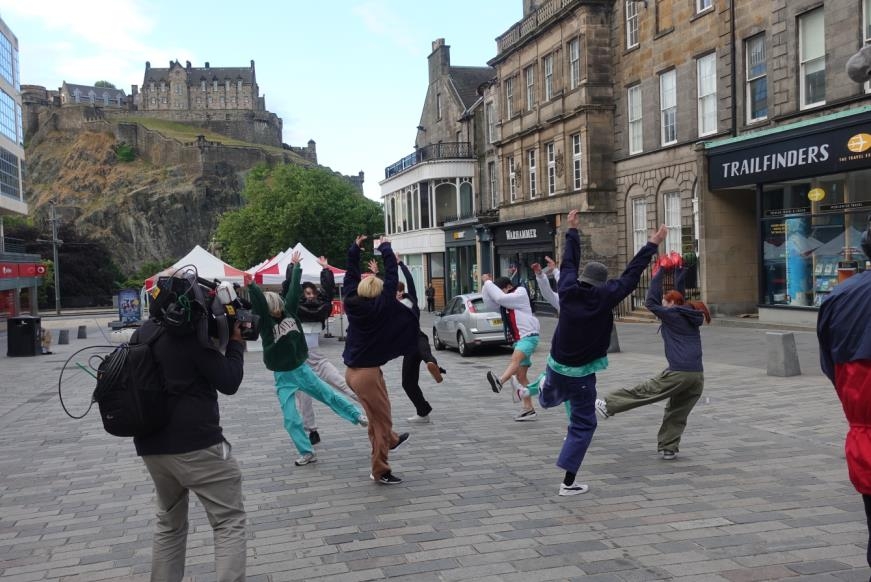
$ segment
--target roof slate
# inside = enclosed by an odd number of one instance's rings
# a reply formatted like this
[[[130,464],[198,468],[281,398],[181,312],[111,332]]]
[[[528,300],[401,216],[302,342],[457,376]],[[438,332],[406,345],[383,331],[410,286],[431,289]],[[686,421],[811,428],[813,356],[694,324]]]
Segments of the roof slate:
[[[464,107],[468,108],[476,102],[478,98],[477,90],[483,84],[496,77],[496,70],[491,67],[455,67],[453,66],[449,68],[449,76],[456,89]]]

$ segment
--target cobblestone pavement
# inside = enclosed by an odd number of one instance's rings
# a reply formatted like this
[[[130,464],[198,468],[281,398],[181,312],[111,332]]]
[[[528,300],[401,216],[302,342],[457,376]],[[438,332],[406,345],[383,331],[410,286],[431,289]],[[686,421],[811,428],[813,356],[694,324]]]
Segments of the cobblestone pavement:
[[[562,474],[554,465],[567,422],[563,409],[539,411],[537,422],[512,422],[516,409],[508,394],[493,395],[483,378],[488,368],[502,369],[509,353],[497,349],[462,358],[455,352],[436,352],[449,374],[440,386],[423,373],[424,390],[434,408],[432,425],[409,425],[405,419],[414,413],[400,386],[398,361],[385,366],[397,430],[411,430],[411,441],[391,456],[392,468],[406,481],[395,488],[370,482],[366,432],[318,407],[321,442],[317,464],[295,468],[296,453],[285,432],[270,376],[256,351],[247,353],[245,379],[238,395],[221,399],[223,426],[243,470],[245,500],[250,522],[248,580],[259,581],[463,580],[632,582],[645,580],[718,581],[867,581],[870,575],[864,558],[867,533],[861,499],[848,481],[843,451],[846,425],[832,386],[819,374],[814,333],[795,331],[804,375],[781,379],[766,375],[765,328],[705,327],[706,392],[690,419],[678,459],[669,463],[658,458],[655,437],[663,406],[647,406],[601,422],[579,477],[591,486],[587,495],[557,497]],[[60,367],[74,351],[91,344],[107,344],[100,336],[109,318],[43,318],[44,327],[72,329],[70,344],[53,346],[54,355],[8,359],[5,331],[0,332],[0,574],[3,581],[60,580],[148,580],[154,514],[152,485],[130,442],[104,434],[95,411],[79,422],[66,417],[58,403],[57,384]],[[661,341],[653,324],[619,324],[622,352],[610,355],[611,367],[599,376],[600,391],[629,386],[658,372],[664,365]],[[212,532],[198,503],[193,502],[187,561],[188,581],[214,581]],[[65,396],[74,411],[84,410],[91,387]],[[323,351],[340,363],[341,341],[323,339]],[[543,341],[531,372],[541,371],[549,343]],[[550,340],[555,320],[543,319],[543,340]],[[88,339],[75,339],[76,325],[88,325]]]

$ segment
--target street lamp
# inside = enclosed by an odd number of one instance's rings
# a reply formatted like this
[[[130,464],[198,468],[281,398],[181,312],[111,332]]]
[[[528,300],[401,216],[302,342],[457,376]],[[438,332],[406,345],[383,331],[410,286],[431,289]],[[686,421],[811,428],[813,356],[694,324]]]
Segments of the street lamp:
[[[58,218],[56,212],[56,203],[52,201],[50,204],[50,216],[49,220],[52,228],[52,236],[54,271],[55,303],[56,314],[61,315],[61,305],[59,279],[59,269],[58,248],[63,241],[59,240],[57,236],[57,228]]]

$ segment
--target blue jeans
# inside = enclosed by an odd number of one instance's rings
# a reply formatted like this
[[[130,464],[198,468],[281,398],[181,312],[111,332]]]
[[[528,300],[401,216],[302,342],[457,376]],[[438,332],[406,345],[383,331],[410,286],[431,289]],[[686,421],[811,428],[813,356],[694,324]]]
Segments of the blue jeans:
[[[596,374],[579,377],[571,377],[559,374],[547,366],[546,375],[539,394],[539,403],[544,408],[551,408],[566,402],[570,403],[569,427],[557,463],[558,467],[568,472],[578,473],[597,426],[597,420],[595,411],[596,389]]]

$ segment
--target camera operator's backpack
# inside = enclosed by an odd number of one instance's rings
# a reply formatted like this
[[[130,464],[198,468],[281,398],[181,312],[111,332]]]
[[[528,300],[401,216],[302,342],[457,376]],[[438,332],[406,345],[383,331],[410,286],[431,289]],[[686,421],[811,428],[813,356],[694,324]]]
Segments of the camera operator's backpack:
[[[112,435],[123,437],[142,437],[156,432],[166,426],[169,420],[168,394],[165,388],[165,380],[161,369],[152,352],[152,344],[163,334],[163,327],[158,327],[154,334],[144,343],[125,343],[118,347],[105,358],[97,370],[97,385],[93,394],[93,401],[97,403],[105,430]]]

